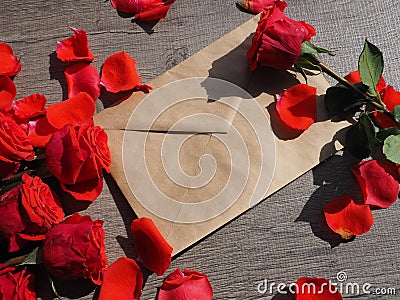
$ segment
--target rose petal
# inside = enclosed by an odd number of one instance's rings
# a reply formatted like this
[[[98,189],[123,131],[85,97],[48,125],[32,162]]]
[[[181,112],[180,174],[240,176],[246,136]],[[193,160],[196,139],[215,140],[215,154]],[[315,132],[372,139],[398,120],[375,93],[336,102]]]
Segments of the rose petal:
[[[350,239],[354,236],[368,232],[373,224],[373,217],[369,205],[359,204],[354,203],[353,199],[348,195],[344,195],[326,204],[324,208],[324,213],[327,224],[333,231],[339,234],[342,238],[346,240]]]
[[[166,16],[169,9],[172,4],[172,3],[168,5],[165,5],[150,9],[140,13],[134,15],[135,20],[139,20],[144,22],[156,20],[164,19]],[[169,2],[173,2],[175,1],[171,1]]]
[[[107,91],[115,93],[122,91],[130,90],[134,88],[141,83],[141,79],[137,73],[136,68],[136,61],[125,52],[123,51],[112,55],[106,59],[103,65],[102,70],[101,80],[100,84],[104,86]]]
[[[259,13],[270,6],[273,5],[275,0],[244,0],[237,3],[239,6],[250,12],[254,14],[258,14]]]
[[[16,95],[16,88],[13,82],[10,78],[6,76],[2,76],[1,78],[0,76],[0,110],[3,111],[8,111],[12,106],[13,100],[15,99]]]
[[[45,234],[30,235],[21,233],[18,233],[10,237],[9,246],[9,252],[14,252],[19,251],[33,242],[38,242],[44,240],[46,236]]]
[[[14,114],[21,119],[26,119],[30,120],[46,114],[46,110],[45,106],[47,101],[45,96],[41,94],[33,94],[20,100],[16,101],[13,105]]]
[[[143,264],[148,269],[158,275],[162,275],[168,268],[171,262],[171,254],[173,249],[164,238],[161,234],[152,220],[144,217],[133,221],[131,225],[131,229],[134,239],[137,256],[137,260]]]
[[[70,194],[77,200],[88,201],[93,202],[99,196],[102,191],[103,187],[103,178],[93,178],[95,179],[80,182],[73,184],[66,184],[62,182],[60,183],[61,189]]]
[[[393,204],[397,200],[399,192],[399,184],[396,179],[390,166],[383,161],[370,160],[368,161],[363,161],[355,165],[351,169],[357,180],[362,190],[364,197],[364,203],[375,207],[386,208]]]
[[[388,85],[382,92],[382,100],[385,104],[386,105],[388,110],[393,111],[395,106],[400,105],[400,92],[396,91],[391,85]]]
[[[326,279],[322,278],[299,278],[295,284],[296,288],[296,300],[342,300],[343,298],[339,291],[337,289],[331,282]]]
[[[16,76],[19,72],[21,69],[21,64],[19,59],[15,56],[14,56],[12,48],[7,44],[5,43],[0,43],[0,75],[11,76]]]
[[[88,44],[87,36],[85,31],[76,29],[77,28],[69,27],[75,34],[70,37],[57,43],[56,53],[59,60],[66,62],[85,61],[90,62],[94,60],[94,57],[90,51]]]
[[[305,40],[310,42],[312,37],[315,36],[316,36],[316,32],[315,28],[311,25],[307,23],[304,21],[299,21],[299,23],[300,23],[307,29],[308,33],[307,38],[306,36]]]
[[[177,269],[165,279],[160,289],[157,300],[188,300],[186,299],[195,300],[211,300],[213,296],[212,288],[207,276],[199,272],[191,270],[184,270],[183,273],[178,269]]]
[[[352,84],[362,82],[362,81],[359,70],[358,70],[351,72],[347,75],[344,78]],[[381,77],[376,87],[377,91],[380,93],[385,89],[386,85],[386,83],[383,77]]]
[[[276,103],[276,108],[279,115],[283,122],[288,126],[295,129],[301,130],[305,130],[309,128],[317,119],[316,100],[316,88],[309,86],[305,84],[298,84],[292,87],[291,87],[284,92],[278,99]]]
[[[93,117],[95,110],[95,106],[93,100],[87,93],[82,92],[67,100],[58,103],[52,104],[48,107],[46,116],[49,124],[55,128],[60,129],[69,124],[74,125],[78,125],[83,123],[89,120]]]
[[[68,97],[71,98],[75,96],[81,92],[85,92],[91,96],[94,101],[99,98],[100,92],[100,78],[97,69],[93,66],[87,63],[79,63],[71,66],[67,68],[64,72],[66,78],[68,89]]]
[[[135,261],[129,258],[121,257],[107,268],[103,274],[103,282],[100,291],[98,300],[108,300],[112,299],[125,300],[139,300],[141,294],[143,282],[143,276],[139,267]]]

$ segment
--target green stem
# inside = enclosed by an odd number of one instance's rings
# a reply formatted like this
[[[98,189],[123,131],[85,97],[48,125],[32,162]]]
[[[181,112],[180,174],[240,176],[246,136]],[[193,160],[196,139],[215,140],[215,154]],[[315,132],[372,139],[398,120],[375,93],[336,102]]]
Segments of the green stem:
[[[11,177],[7,179],[3,180],[0,181],[0,187],[3,187],[9,185],[18,181],[22,179],[23,174],[27,173],[29,176],[32,172],[32,170],[25,170],[27,171],[20,172]]]

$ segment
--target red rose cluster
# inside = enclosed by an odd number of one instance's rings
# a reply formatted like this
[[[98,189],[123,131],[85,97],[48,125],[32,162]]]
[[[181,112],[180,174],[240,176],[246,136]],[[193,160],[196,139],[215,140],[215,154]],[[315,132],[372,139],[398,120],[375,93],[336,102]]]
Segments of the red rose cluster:
[[[21,255],[38,246],[43,250],[31,253],[41,253],[43,264],[53,280],[68,280],[87,279],[101,286],[99,299],[140,299],[143,282],[143,275],[137,263],[129,258],[121,258],[109,266],[105,251],[103,221],[92,220],[90,216],[83,216],[76,212],[66,218],[62,204],[71,199],[56,194],[45,181],[48,176],[56,177],[62,190],[72,196],[73,201],[84,201],[93,202],[101,193],[103,186],[103,171],[110,172],[111,159],[106,131],[94,124],[95,102],[98,98],[102,88],[123,100],[128,93],[140,90],[149,91],[151,87],[141,83],[141,79],[137,73],[135,60],[124,52],[115,53],[104,61],[101,77],[91,62],[95,59],[88,46],[88,39],[85,31],[72,28],[74,35],[58,43],[56,53],[59,60],[69,64],[64,73],[68,87],[68,100],[46,106],[46,96],[39,94],[33,94],[15,102],[16,88],[12,80],[22,68],[20,62],[9,45],[0,42],[0,243],[8,247],[8,256],[12,258],[0,266],[0,299],[36,299],[35,274],[23,263],[15,267],[11,265],[20,263]],[[141,218],[131,222],[138,262],[157,275],[163,275],[171,263],[172,248],[166,241],[150,218]],[[162,299],[194,299],[212,299],[211,286],[206,276],[194,271],[183,271],[197,276],[182,275],[185,279],[165,289]]]

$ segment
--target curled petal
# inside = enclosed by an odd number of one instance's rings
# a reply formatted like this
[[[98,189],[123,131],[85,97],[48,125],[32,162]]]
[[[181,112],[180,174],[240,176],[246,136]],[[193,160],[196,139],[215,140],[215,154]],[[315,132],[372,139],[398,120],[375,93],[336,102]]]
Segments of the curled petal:
[[[46,116],[49,124],[55,128],[60,129],[69,124],[74,125],[78,125],[83,123],[91,119],[95,112],[95,107],[94,103],[92,99],[87,93],[82,92],[67,100],[58,103],[52,104],[48,107]]]
[[[71,66],[67,68],[64,72],[66,78],[68,89],[68,97],[70,98],[74,97],[81,92],[86,92],[94,101],[99,98],[100,92],[100,78],[97,69],[93,66],[87,63],[79,63]]]
[[[291,87],[284,92],[278,99],[276,103],[276,108],[279,115],[283,122],[288,126],[295,129],[300,130],[305,130],[309,128],[317,119],[316,98],[316,88],[309,86],[305,84],[298,84],[292,87]]]
[[[16,93],[16,88],[13,82],[10,78],[6,76],[2,76],[1,78],[0,76],[0,110],[3,111],[8,111],[12,106],[13,100],[15,99]]]
[[[143,21],[157,20],[165,18],[166,15],[169,8],[176,0],[111,0],[111,3],[116,10],[123,13],[132,14],[136,14],[135,19]]]
[[[393,204],[397,200],[399,192],[399,184],[395,178],[397,177],[390,165],[385,163],[384,161],[371,160],[369,161],[363,161],[355,165],[351,169],[357,180],[362,190],[364,197],[364,203],[375,207],[386,208]]]
[[[343,298],[342,296],[335,286],[328,280],[324,278],[301,278],[297,280],[295,285],[296,289],[296,300],[342,300]]]
[[[145,217],[136,219],[132,222],[131,227],[137,254],[137,260],[143,264],[148,269],[158,275],[162,275],[168,268],[171,262],[171,254],[173,249],[163,237],[151,219]]]
[[[103,66],[100,84],[104,86],[107,91],[115,93],[122,91],[125,91],[133,89],[141,83],[141,79],[137,73],[136,68],[136,61],[125,52],[119,52],[112,55],[106,59]]]
[[[56,52],[58,59],[64,62],[68,62],[85,61],[90,62],[94,60],[94,57],[90,51],[88,44],[88,41],[86,33],[84,30],[80,30],[70,27],[70,29],[75,33],[70,37],[57,43]]]
[[[25,119],[30,120],[36,118],[45,114],[47,109],[45,108],[46,102],[46,97],[41,94],[33,94],[20,100],[16,101],[13,105],[14,114],[21,119]]]
[[[121,257],[106,269],[103,274],[103,282],[100,291],[98,300],[108,300],[112,299],[125,300],[139,300],[141,294],[143,282],[143,276],[139,267],[135,261],[129,258]]]
[[[362,81],[359,70],[358,70],[351,72],[347,75],[344,78],[352,84],[362,82]],[[385,89],[386,85],[386,83],[383,77],[381,77],[376,87],[377,91],[380,93]]]
[[[134,15],[135,20],[138,20],[146,22],[149,21],[164,19],[166,16],[170,7],[172,3],[171,4],[159,6],[142,12]]]
[[[211,300],[213,296],[212,288],[207,276],[199,272],[191,270],[184,270],[182,273],[180,269],[177,269],[165,279],[159,291],[158,300],[188,300],[186,299],[195,300]]]
[[[391,85],[388,85],[382,92],[382,100],[385,104],[386,105],[388,110],[393,111],[395,106],[400,105],[400,92],[396,91]]]
[[[18,74],[21,69],[21,64],[19,59],[15,56],[14,56],[12,48],[7,44],[5,43],[0,43],[0,75],[10,76],[14,76]]]
[[[316,36],[316,32],[315,28],[311,25],[307,23],[304,21],[299,21],[299,23],[300,23],[307,29],[308,33],[308,34],[305,38],[305,40],[310,42],[312,37],[315,36]]]
[[[368,232],[373,224],[373,217],[369,205],[359,204],[354,203],[353,199],[348,195],[344,195],[326,204],[324,208],[324,213],[327,224],[332,230],[340,235],[343,239],[347,240],[352,238],[355,236]]]
[[[102,191],[103,187],[103,178],[96,178],[84,181],[73,184],[68,184],[61,182],[60,185],[62,189],[66,192],[70,194],[77,200],[88,201],[93,202],[99,196]]]
[[[238,5],[246,10],[251,13],[256,14],[257,14],[263,11],[263,9],[265,9],[273,5],[275,0],[244,0],[237,3]]]

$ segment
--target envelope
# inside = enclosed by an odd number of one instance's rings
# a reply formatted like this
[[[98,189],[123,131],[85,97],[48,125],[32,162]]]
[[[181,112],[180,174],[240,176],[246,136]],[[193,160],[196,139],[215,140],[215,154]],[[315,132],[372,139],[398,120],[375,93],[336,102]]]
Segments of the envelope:
[[[318,121],[303,133],[284,126],[276,111],[274,102],[284,90],[298,83],[304,83],[302,76],[294,71],[279,71],[261,67],[250,73],[246,54],[257,26],[258,15],[199,52],[148,83],[155,89],[148,94],[137,92],[120,104],[106,109],[95,116],[95,124],[104,128],[109,136],[109,145],[112,157],[111,174],[138,217],[150,217],[172,247],[174,255],[184,250],[252,207],[309,170],[343,147],[341,141],[349,124],[347,121],[333,121],[328,118],[323,102],[323,96],[329,85],[321,74],[309,74],[308,84],[317,87],[318,100],[317,109]]]

